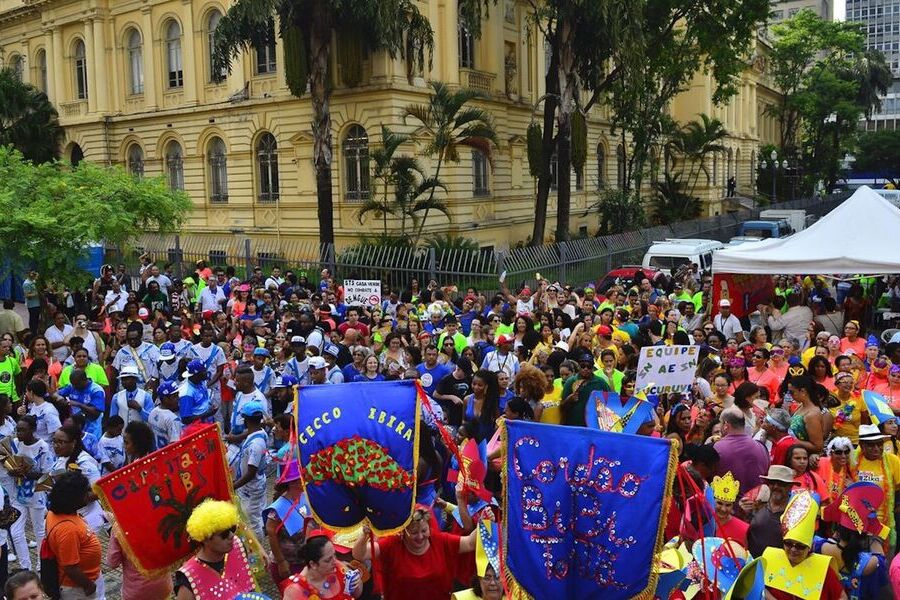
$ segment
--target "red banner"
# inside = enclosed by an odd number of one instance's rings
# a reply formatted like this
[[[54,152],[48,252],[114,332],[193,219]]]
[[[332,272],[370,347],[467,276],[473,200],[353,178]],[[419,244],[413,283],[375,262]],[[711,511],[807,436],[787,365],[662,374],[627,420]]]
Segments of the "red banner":
[[[771,304],[774,294],[774,283],[771,275],[764,275],[717,273],[714,276],[712,289],[713,293],[713,314],[718,314],[718,308],[720,300],[727,299],[731,302],[731,311],[736,317],[741,318],[755,311],[759,304]]]
[[[121,532],[120,540],[125,551],[139,569],[146,574],[158,573],[184,561],[193,552],[185,530],[186,522],[194,508],[207,498],[231,501],[233,489],[224,449],[217,425],[208,425],[167,446],[100,479],[94,485],[94,490],[104,507],[113,514]]]

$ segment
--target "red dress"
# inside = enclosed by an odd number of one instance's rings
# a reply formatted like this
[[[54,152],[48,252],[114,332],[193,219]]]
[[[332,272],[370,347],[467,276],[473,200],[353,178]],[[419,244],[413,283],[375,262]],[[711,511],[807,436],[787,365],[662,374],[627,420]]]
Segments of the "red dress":
[[[473,559],[474,553],[459,555],[460,537],[432,529],[429,548],[423,555],[410,554],[399,535],[385,537],[379,540],[380,555],[378,568],[381,574],[384,600],[448,600],[453,589],[454,575],[460,573],[460,566]],[[474,572],[474,564],[470,575]]]

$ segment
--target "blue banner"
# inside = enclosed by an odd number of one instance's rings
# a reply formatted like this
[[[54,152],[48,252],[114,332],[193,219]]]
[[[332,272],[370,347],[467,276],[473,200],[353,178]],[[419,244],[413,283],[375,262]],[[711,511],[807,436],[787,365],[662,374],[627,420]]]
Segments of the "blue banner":
[[[518,585],[535,598],[621,599],[632,598],[655,588],[657,574],[652,573],[653,556],[661,550],[665,515],[677,460],[670,440],[521,421],[506,421],[507,451],[505,469],[506,481],[504,554],[507,567]]]
[[[372,529],[381,535],[398,531],[406,525],[415,503],[416,468],[418,457],[419,389],[415,381],[398,381],[305,386],[300,388],[298,395],[297,436],[302,474],[309,504],[317,521],[335,531],[352,529],[367,519]]]

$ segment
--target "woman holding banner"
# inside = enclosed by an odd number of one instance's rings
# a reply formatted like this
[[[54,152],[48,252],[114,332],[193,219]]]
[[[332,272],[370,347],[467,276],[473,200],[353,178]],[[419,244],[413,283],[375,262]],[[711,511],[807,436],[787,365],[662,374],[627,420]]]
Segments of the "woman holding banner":
[[[378,568],[381,572],[384,600],[448,600],[453,589],[454,577],[468,568],[470,559],[467,555],[475,551],[477,528],[473,528],[469,535],[461,537],[439,531],[434,523],[431,510],[423,506],[418,506],[414,510],[409,524],[401,534],[384,537],[373,543],[369,541],[373,533],[366,526],[363,533],[352,549],[354,560],[365,561],[374,557],[379,563]],[[465,506],[464,497],[460,498],[461,490],[458,494],[459,506]],[[468,511],[462,511],[463,517],[468,517]],[[472,574],[470,570],[465,580]]]

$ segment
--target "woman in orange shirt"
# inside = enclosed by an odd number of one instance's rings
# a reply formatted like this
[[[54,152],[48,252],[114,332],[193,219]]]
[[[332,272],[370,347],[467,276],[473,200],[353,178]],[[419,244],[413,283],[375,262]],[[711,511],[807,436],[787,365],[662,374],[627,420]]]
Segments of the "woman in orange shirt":
[[[102,547],[99,541],[82,517],[78,514],[78,510],[86,505],[87,497],[90,492],[90,483],[82,473],[75,471],[67,471],[56,481],[48,496],[48,511],[46,521],[47,532],[40,554],[45,555],[45,548],[56,558],[62,597],[104,597],[104,582],[101,572]]]
[[[835,437],[828,444],[826,448],[827,456],[820,458],[816,471],[823,481],[828,498],[832,501],[836,501],[845,488],[856,481],[856,473],[850,463],[850,455],[853,449],[853,444],[848,437]]]
[[[794,480],[798,485],[798,489],[805,489],[815,493],[822,499],[822,506],[826,505],[830,501],[830,497],[826,489],[825,484],[822,478],[814,472],[809,469],[809,456],[806,447],[796,444],[788,448],[785,457],[785,465],[793,469],[795,475]]]

